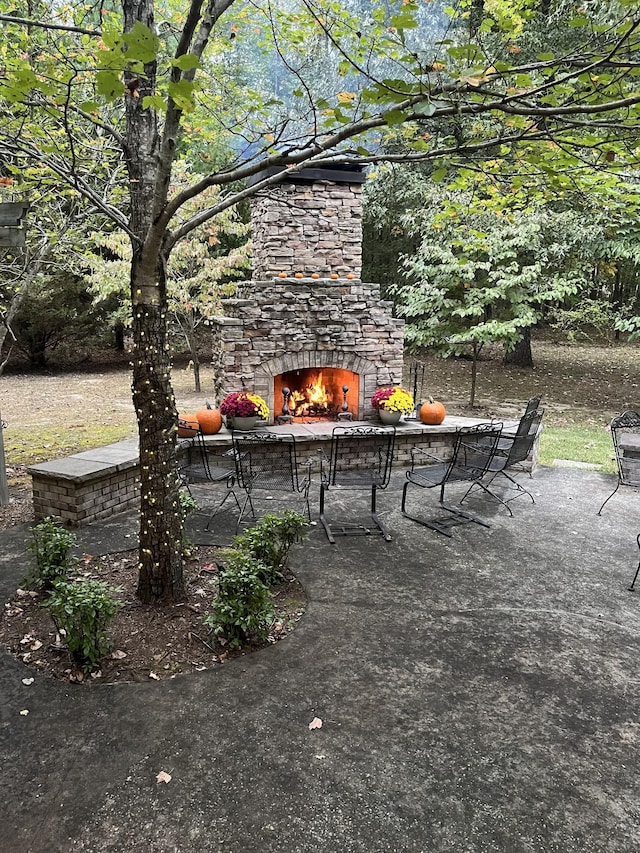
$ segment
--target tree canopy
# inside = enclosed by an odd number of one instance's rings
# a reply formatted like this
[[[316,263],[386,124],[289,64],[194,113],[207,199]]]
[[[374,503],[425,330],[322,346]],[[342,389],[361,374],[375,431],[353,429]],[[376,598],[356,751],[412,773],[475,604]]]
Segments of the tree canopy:
[[[463,0],[454,6],[415,0],[379,1],[287,0],[246,3],[241,0],[122,0],[121,4],[10,3],[0,0],[0,21],[6,33],[0,48],[0,101],[4,112],[0,136],[0,169],[19,183],[30,168],[51,186],[66,186],[131,241],[130,286],[134,348],[133,395],[139,425],[141,473],[140,596],[144,601],[170,601],[183,596],[181,523],[175,448],[176,411],[171,387],[167,341],[167,264],[172,250],[186,235],[226,209],[282,180],[304,165],[388,161],[433,163],[433,179],[441,181],[450,165],[492,152],[505,160],[524,150],[512,180],[526,186],[528,168],[541,169],[552,179],[563,180],[586,161],[617,170],[636,164],[639,101],[639,12],[636,0],[545,3],[532,0]],[[195,177],[187,186],[171,187],[173,168],[182,159]],[[210,204],[187,213],[187,204],[213,186],[220,189]],[[547,35],[544,46],[526,40],[527,33],[539,18]]]

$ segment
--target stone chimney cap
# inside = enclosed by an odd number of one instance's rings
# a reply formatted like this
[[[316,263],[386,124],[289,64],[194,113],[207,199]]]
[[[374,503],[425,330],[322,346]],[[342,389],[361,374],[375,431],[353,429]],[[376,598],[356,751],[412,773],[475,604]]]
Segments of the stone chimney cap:
[[[302,168],[294,171],[278,166],[269,167],[264,169],[247,179],[247,184],[251,186],[266,178],[282,172],[284,176],[283,182],[290,183],[313,183],[319,181],[328,181],[336,183],[363,184],[367,178],[364,172],[366,165],[355,161],[350,163],[334,164],[325,166],[317,165]]]

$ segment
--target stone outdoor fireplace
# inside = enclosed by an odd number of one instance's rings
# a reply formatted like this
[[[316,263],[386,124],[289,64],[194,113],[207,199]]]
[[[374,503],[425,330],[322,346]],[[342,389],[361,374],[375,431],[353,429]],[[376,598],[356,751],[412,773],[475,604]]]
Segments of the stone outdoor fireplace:
[[[347,169],[303,169],[256,197],[252,204],[253,280],[240,283],[234,298],[225,300],[225,316],[217,319],[214,325],[216,396],[245,388],[261,395],[268,403],[272,422],[286,412],[296,421],[350,417],[363,420],[374,416],[368,400],[378,386],[402,382],[403,362],[403,321],[392,317],[391,303],[381,299],[379,284],[361,282],[362,247],[361,187],[365,177],[358,165]]]

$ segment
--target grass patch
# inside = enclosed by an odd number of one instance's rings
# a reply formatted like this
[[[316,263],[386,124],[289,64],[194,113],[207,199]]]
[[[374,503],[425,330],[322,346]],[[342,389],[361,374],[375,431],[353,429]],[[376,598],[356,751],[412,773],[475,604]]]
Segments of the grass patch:
[[[612,440],[609,432],[600,426],[578,426],[574,425],[561,427],[545,425],[543,420],[543,430],[540,441],[540,449],[539,460],[542,465],[552,465],[554,459],[561,459],[588,463],[600,465],[602,473],[616,473]]]
[[[10,465],[32,465],[70,455],[84,450],[91,449],[132,437],[136,430],[129,425],[107,425],[85,424],[67,428],[61,425],[38,428],[30,425],[27,433],[9,428],[4,431],[3,435],[6,463]]]

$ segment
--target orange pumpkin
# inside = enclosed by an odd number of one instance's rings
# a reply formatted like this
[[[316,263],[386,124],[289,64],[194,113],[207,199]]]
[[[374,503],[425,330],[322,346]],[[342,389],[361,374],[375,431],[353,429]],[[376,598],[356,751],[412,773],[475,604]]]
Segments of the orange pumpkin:
[[[200,427],[196,414],[192,413],[178,413],[178,430],[177,435],[180,437],[192,437],[194,431],[197,431]]]
[[[218,410],[212,407],[207,400],[205,407],[199,409],[195,415],[198,421],[203,434],[208,435],[212,435],[218,433],[222,426],[222,416]]]
[[[419,413],[420,421],[425,424],[432,425],[437,425],[442,423],[446,415],[446,410],[442,403],[434,400],[431,396],[427,400],[422,403]]]
[[[338,274],[334,273],[331,273],[330,276],[331,279],[335,279],[334,280],[339,278]]]

